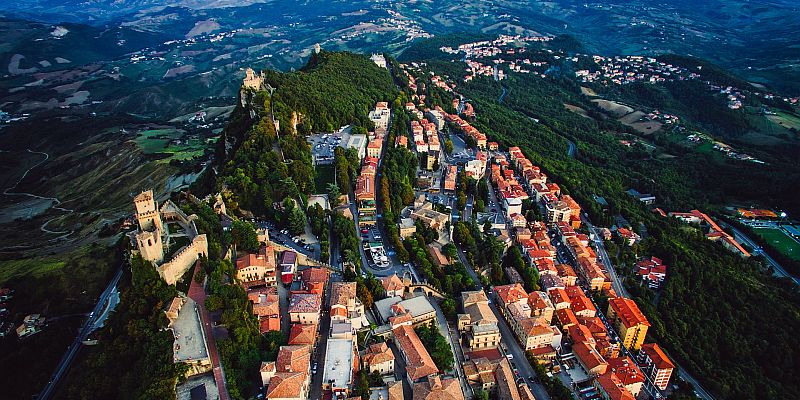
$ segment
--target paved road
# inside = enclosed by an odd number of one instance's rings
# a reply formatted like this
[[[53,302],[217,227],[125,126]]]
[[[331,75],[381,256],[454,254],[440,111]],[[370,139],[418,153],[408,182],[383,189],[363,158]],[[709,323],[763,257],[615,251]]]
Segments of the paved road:
[[[309,399],[319,399],[323,398],[322,387],[322,380],[324,371],[327,342],[329,338],[331,323],[329,312],[330,308],[330,294],[331,286],[334,281],[341,281],[341,276],[337,274],[331,274],[324,295],[322,309],[322,313],[318,327],[318,339],[313,351],[312,358],[312,364],[317,363],[317,371],[311,376]]]
[[[734,233],[734,238],[738,241],[746,244],[753,249],[753,254],[758,255],[762,255],[773,268],[775,277],[776,276],[790,279],[800,286],[800,279],[790,274],[775,260],[768,254],[756,243],[741,231],[732,225],[720,221],[720,225],[730,228]]]
[[[568,140],[568,146],[567,155],[572,158],[574,158],[576,147],[575,143],[570,140]]]
[[[543,385],[529,378],[537,375],[527,359],[525,352],[516,340],[513,333],[500,313],[496,306],[496,302],[493,300],[490,306],[498,321],[498,325],[501,335],[501,340],[508,352],[513,356],[513,360],[522,377],[528,384],[537,400],[544,400],[551,399]],[[458,254],[460,262],[465,266],[467,271],[475,282],[478,290],[485,290],[474,269],[467,259],[463,251],[459,249]],[[493,296],[490,292],[489,297]]]
[[[588,229],[595,234],[595,244],[598,255],[602,256],[602,261],[612,280],[612,286],[618,295],[625,297],[631,297],[622,284],[620,279],[610,261],[601,238],[596,229],[584,215],[582,218]],[[703,400],[714,400],[714,397],[707,391],[701,385],[695,378],[673,360],[679,370],[679,376],[684,380],[691,384]]]
[[[459,380],[466,398],[471,398],[474,394],[471,387],[463,373],[463,369],[461,367],[461,363],[463,363],[464,359],[457,333],[455,334],[446,318],[437,301],[434,300],[430,302],[436,311],[437,321],[440,332],[446,339],[450,345],[453,354],[455,358],[453,368],[456,375]]]
[[[83,342],[95,328],[95,323],[110,296],[115,292],[115,288],[122,276],[123,272],[122,264],[106,288],[101,294],[93,310],[81,328],[78,335],[70,346],[58,365],[54,373],[49,381],[37,397],[40,400],[45,400],[51,397],[56,386],[68,369],[78,352]]]
[[[626,297],[630,297],[630,295],[625,288],[616,272],[614,267],[611,262],[608,254],[605,248],[602,237],[599,233],[599,229],[595,228],[585,216],[580,217],[590,232],[594,234],[594,241],[597,254],[601,259],[601,261],[612,279],[612,287],[619,296]]]

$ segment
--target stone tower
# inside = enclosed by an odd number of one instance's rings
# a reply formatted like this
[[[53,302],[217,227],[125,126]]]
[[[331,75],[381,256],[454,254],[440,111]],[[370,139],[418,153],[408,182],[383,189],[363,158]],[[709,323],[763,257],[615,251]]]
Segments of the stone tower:
[[[159,231],[141,231],[136,236],[137,244],[142,258],[148,261],[156,263],[161,263],[164,257],[163,244],[160,236]]]
[[[141,231],[151,231],[156,230],[161,231],[163,228],[158,206],[154,199],[152,189],[141,193],[134,198],[134,201],[136,209],[136,217]]]
[[[136,209],[136,216],[139,226],[139,231],[136,235],[136,240],[140,253],[144,259],[152,262],[159,263],[163,261],[164,252],[163,248],[162,235],[163,226],[157,203],[155,202],[152,190],[148,190],[139,194],[134,198],[134,202]]]

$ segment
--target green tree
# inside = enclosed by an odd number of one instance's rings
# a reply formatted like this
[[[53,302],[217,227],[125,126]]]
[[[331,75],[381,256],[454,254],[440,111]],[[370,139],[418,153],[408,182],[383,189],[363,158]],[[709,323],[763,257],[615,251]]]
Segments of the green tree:
[[[257,233],[253,225],[248,222],[240,220],[235,220],[232,225],[231,229],[233,241],[237,246],[239,251],[252,252],[256,251],[259,245]]]

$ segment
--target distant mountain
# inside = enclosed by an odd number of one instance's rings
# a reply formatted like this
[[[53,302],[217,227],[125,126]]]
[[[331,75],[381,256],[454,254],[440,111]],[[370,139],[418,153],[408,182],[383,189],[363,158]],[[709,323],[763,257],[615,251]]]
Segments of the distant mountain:
[[[571,34],[587,45],[587,50],[607,54],[650,54],[673,53],[694,55],[733,69],[750,80],[795,94],[800,93],[800,36],[800,10],[795,0],[718,0],[702,1],[678,0],[615,0],[588,2],[581,0],[529,1],[498,0],[488,3],[462,0],[412,1],[407,2],[260,0],[178,0],[165,2],[156,0],[115,1],[109,0],[20,0],[0,3],[0,15],[50,23],[72,22],[107,27],[128,26],[134,29],[180,37],[189,33],[198,22],[203,32],[203,21],[211,20],[219,24],[218,31],[241,29],[291,29],[297,37],[330,42],[341,38],[352,49],[374,49],[376,44],[388,44],[387,50],[394,51],[421,33],[438,34],[459,32],[508,33],[524,33],[534,31],[557,34]],[[402,41],[385,40],[385,36],[399,33]]]

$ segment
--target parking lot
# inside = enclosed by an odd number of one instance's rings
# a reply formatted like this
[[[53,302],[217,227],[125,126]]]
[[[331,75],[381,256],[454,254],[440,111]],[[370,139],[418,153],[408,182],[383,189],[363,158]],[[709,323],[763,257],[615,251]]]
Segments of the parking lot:
[[[323,164],[332,164],[334,160],[334,152],[336,147],[347,147],[352,137],[354,145],[361,145],[363,140],[363,145],[366,146],[366,135],[350,135],[351,126],[343,127],[340,131],[333,133],[320,133],[309,135],[307,138],[308,143],[310,144],[314,165]]]

